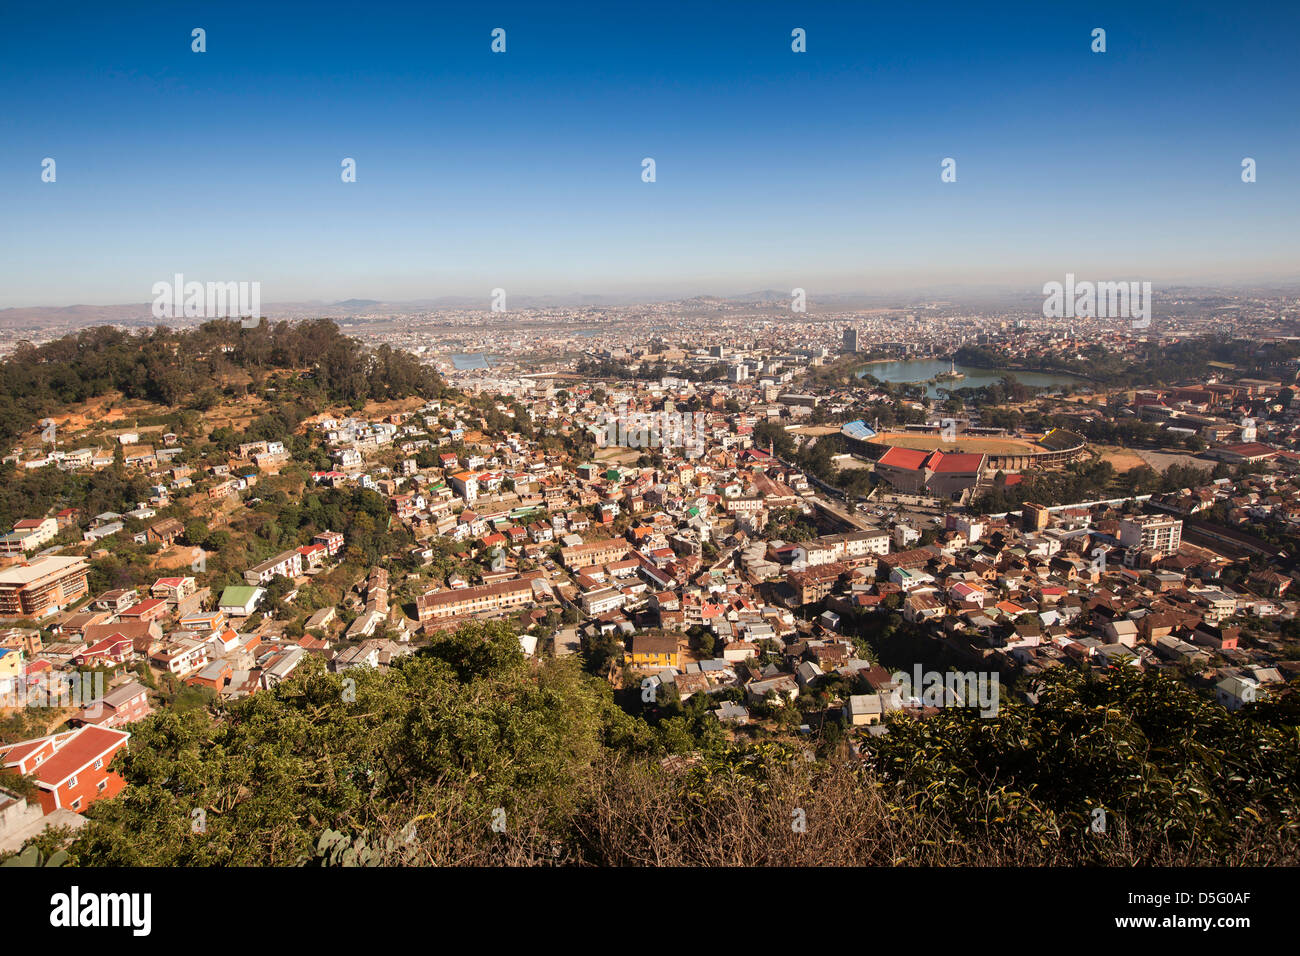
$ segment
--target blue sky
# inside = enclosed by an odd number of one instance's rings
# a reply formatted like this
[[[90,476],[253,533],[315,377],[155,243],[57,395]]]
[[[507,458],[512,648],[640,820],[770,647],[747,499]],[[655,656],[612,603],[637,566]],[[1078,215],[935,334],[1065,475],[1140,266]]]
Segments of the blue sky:
[[[1035,287],[1062,276],[1218,281],[1297,275],[1300,209],[1300,68],[1294,49],[1300,5],[1201,3],[1005,3],[984,12],[967,3],[382,3],[40,3],[6,0],[0,21],[0,307],[149,301],[152,284],[182,271],[189,280],[260,280],[263,302],[360,297],[392,300],[447,295],[606,293],[738,293],[761,288],[890,292],[960,283]],[[942,158],[957,159],[957,183],[940,183]],[[1090,52],[1092,28],[1107,29],[1107,53]],[[191,28],[207,30],[207,53],[191,53]],[[790,52],[792,28],[806,29],[808,53]],[[1244,156],[1258,161],[1258,182],[1240,182]],[[492,28],[507,30],[507,53],[490,52]],[[357,183],[340,182],[342,158],[357,160]],[[42,158],[56,159],[57,182],[41,183]],[[642,157],[656,159],[657,182],[641,182]]]

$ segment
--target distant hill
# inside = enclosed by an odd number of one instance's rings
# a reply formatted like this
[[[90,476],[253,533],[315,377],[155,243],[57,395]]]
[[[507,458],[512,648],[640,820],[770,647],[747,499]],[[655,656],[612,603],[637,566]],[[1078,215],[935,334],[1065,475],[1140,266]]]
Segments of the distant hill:
[[[0,445],[32,428],[37,420],[68,406],[112,391],[169,406],[200,408],[210,404],[231,371],[240,370],[258,378],[276,370],[310,369],[310,390],[321,398],[341,402],[441,396],[445,388],[441,376],[410,353],[383,345],[370,349],[345,334],[328,318],[247,329],[232,320],[213,320],[191,329],[151,328],[134,332],[103,326],[85,329],[39,346],[22,343],[11,357],[0,363]]]

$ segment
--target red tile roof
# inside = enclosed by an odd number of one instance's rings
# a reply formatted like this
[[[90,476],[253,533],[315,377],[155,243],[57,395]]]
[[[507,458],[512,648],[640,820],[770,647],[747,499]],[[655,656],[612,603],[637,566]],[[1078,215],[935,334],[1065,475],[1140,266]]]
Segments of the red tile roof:
[[[81,729],[67,736],[57,747],[55,754],[35,768],[32,775],[40,784],[53,788],[123,743],[129,738],[130,734],[124,731],[92,725],[87,725]],[[15,750],[6,755],[7,760],[13,760],[19,752]]]
[[[876,463],[883,464],[910,470],[920,470],[927,457],[928,452],[896,446],[890,446]]]
[[[982,466],[985,456],[978,453],[946,453],[935,450],[926,466],[935,473],[957,473],[978,472]]]
[[[1258,442],[1252,442],[1226,446],[1224,450],[1243,457],[1260,457],[1277,455],[1278,450],[1268,445]]]
[[[37,768],[34,776],[39,781],[55,787],[71,776],[125,742],[131,736],[127,732],[114,729],[88,725],[70,739],[52,757]]]
[[[155,599],[151,598],[138,603],[120,613],[123,618],[140,616],[166,606],[165,602],[160,599]]]

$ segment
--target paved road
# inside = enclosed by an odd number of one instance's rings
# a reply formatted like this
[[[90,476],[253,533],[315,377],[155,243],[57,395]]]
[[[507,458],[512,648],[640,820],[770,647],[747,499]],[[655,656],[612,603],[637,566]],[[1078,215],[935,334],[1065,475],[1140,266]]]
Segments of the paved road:
[[[833,516],[842,522],[858,530],[874,530],[864,517],[850,513],[841,505],[821,496],[813,496],[811,499],[815,505],[823,511]]]

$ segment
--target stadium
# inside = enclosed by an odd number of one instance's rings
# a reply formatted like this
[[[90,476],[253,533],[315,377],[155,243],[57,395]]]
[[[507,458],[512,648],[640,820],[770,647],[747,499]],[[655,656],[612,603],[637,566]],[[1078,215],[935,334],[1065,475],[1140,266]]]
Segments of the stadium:
[[[968,429],[948,438],[941,436],[939,425],[919,426],[903,431],[877,432],[864,422],[856,421],[844,425],[841,432],[845,437],[860,443],[866,456],[877,461],[893,448],[925,452],[940,451],[945,454],[984,455],[983,471],[1015,471],[1075,460],[1086,453],[1086,441],[1076,433],[1063,429],[1055,429],[1039,437],[1012,437],[993,429]]]

